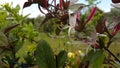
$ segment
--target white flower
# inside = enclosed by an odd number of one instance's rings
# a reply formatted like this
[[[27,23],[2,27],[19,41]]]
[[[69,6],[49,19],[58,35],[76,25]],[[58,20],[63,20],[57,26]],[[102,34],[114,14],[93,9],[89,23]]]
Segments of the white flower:
[[[75,27],[76,23],[76,21],[77,15],[73,13],[72,13],[70,14],[69,15],[69,24],[71,27]]]

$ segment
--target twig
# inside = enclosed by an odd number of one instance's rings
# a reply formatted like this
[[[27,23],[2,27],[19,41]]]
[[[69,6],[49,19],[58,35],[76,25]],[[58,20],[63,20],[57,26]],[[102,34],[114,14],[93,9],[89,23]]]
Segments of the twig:
[[[109,49],[104,46],[102,47],[109,53],[120,63],[120,61]]]

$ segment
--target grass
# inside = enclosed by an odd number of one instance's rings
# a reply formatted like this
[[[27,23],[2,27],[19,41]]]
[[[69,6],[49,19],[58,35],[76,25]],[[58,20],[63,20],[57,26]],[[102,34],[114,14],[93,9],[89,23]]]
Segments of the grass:
[[[55,54],[57,54],[59,51],[64,50],[75,52],[77,50],[83,50],[84,51],[87,46],[80,42],[82,44],[78,45],[77,44],[75,45],[71,44],[67,44],[68,41],[69,43],[68,37],[62,38],[54,38],[48,37],[48,35],[44,33],[40,33],[38,37],[34,39],[38,41],[41,39],[44,39],[45,40],[49,43]],[[24,45],[21,49],[21,50],[18,51],[17,55],[20,56],[27,54],[25,53],[31,48],[29,47],[33,47],[37,45],[38,44],[28,42],[27,40]]]
[[[73,51],[73,52],[77,50],[80,50],[85,51],[85,50],[87,46],[84,44],[80,42],[82,44],[76,45],[78,44],[72,45],[74,44],[67,44],[68,41],[69,43],[68,37],[62,38],[54,38],[48,37],[48,35],[42,32],[43,33],[40,33],[38,37],[35,39],[38,41],[41,39],[43,39],[47,41],[50,45],[54,52],[57,53],[61,50],[65,50],[64,49],[69,51]],[[33,47],[38,44],[28,42],[27,40],[25,43],[25,44],[18,53],[18,54],[23,55],[25,55],[25,52],[31,48],[29,47]],[[115,41],[117,42],[112,43],[110,47],[110,49],[116,56],[119,52],[120,54],[120,45],[119,41]]]

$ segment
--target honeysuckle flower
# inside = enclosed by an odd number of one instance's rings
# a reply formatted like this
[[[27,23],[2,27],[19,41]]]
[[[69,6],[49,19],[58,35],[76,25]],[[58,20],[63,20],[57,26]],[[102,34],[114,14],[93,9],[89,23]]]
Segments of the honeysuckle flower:
[[[95,8],[94,6],[90,14],[85,22],[83,21],[79,21],[78,23],[80,24],[74,28],[76,29],[74,30],[78,31],[82,31],[85,27],[87,23],[91,20],[95,13],[97,9],[96,5]]]
[[[69,24],[70,26],[68,32],[68,36],[70,40],[70,41],[74,42],[72,38],[71,37],[71,29],[72,31],[79,30],[83,30],[86,24],[91,20],[94,15],[96,11],[97,7],[94,7],[91,12],[90,15],[89,15],[87,20],[83,23],[76,21],[77,20],[81,21],[79,19],[79,15],[77,15],[81,13],[78,12],[70,14],[69,15]],[[78,26],[78,29],[75,28]],[[80,23],[80,27],[79,25]],[[77,19],[77,17],[78,17],[78,18]]]
[[[77,18],[76,14],[72,13],[70,14],[69,15],[69,24],[71,27],[75,27],[76,23],[76,18]]]

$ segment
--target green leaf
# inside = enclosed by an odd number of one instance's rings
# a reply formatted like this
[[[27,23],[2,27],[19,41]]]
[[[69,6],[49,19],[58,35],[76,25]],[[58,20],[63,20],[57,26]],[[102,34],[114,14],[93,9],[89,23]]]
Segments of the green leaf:
[[[92,68],[101,68],[102,65],[104,60],[104,54],[101,52],[100,52],[96,54],[97,57],[95,59],[92,65]]]
[[[101,68],[102,65],[104,60],[104,55],[102,50],[98,50],[96,51],[92,50],[90,51],[89,51],[88,55],[87,55],[83,58],[82,63],[88,62],[89,61],[92,66],[92,68]]]
[[[0,32],[0,46],[7,46],[8,44],[8,40],[4,33],[2,32]]]
[[[31,64],[35,61],[34,60],[33,56],[28,53],[24,58],[24,60],[25,60],[27,64]]]
[[[63,50],[64,51],[61,51],[58,55],[58,66],[61,67],[63,66],[67,58],[67,52]]]
[[[25,42],[21,40],[17,40],[19,41],[16,41],[15,46],[15,52],[18,52],[22,47],[24,43]]]
[[[37,63],[39,68],[56,68],[56,66],[53,52],[48,43],[44,40],[40,40],[37,46],[35,53],[37,55],[35,55]]]
[[[109,39],[105,34],[99,34],[98,39],[99,39],[98,43],[102,46],[104,46],[108,43]]]

